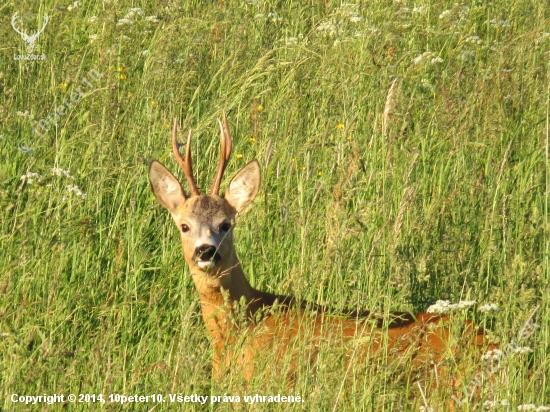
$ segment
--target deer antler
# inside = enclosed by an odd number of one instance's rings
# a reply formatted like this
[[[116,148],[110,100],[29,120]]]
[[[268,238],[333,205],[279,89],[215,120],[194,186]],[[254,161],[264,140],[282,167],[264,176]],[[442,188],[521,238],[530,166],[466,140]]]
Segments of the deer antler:
[[[228,161],[231,154],[232,146],[232,141],[229,129],[226,113],[223,111],[223,123],[220,121],[218,121],[220,129],[220,145],[221,149],[220,158],[214,180],[210,189],[210,194],[214,195],[218,194],[222,178]]]
[[[177,130],[178,126],[177,122],[177,118],[174,118],[174,123],[172,137],[172,146],[174,155],[178,163],[182,169],[187,180],[190,190],[191,196],[200,196],[199,189],[193,175],[191,156],[191,143],[192,133],[191,128],[189,131],[186,148],[185,161],[183,158],[179,150],[179,144],[177,140]]]

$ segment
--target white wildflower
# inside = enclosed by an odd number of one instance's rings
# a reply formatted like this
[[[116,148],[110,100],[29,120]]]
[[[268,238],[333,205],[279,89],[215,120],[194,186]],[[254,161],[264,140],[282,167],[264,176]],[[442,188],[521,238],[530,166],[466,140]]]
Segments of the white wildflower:
[[[494,303],[487,303],[489,304],[484,304],[479,306],[478,309],[478,311],[485,313],[490,312],[496,312],[500,310],[499,305]]]
[[[423,7],[414,7],[412,10],[413,13],[424,14],[426,13],[426,9]]]
[[[296,37],[285,37],[287,38],[281,40],[286,44],[284,45],[294,45],[298,44],[298,38]]]
[[[354,23],[358,23],[363,21],[363,18],[360,16],[355,15],[351,17],[350,18],[350,22]]]
[[[359,30],[355,30],[353,36],[356,37],[361,37],[363,36],[363,32]]]
[[[539,43],[550,39],[550,32],[543,32],[535,41],[535,43]]]
[[[128,25],[132,25],[133,23],[133,21],[127,18],[121,18],[123,19],[119,19],[116,25],[119,26]]]
[[[33,183],[35,179],[40,182],[43,178],[43,176],[37,173],[32,172],[28,172],[20,177],[20,180],[24,180],[27,184],[31,184]]]
[[[414,58],[413,61],[414,64],[417,65],[421,63],[425,60],[433,56],[434,54],[433,52],[427,51],[423,53]]]
[[[67,185],[67,191],[70,193],[74,193],[78,196],[83,197],[81,198],[86,198],[86,194],[79,188],[75,185]]]
[[[160,21],[160,19],[155,15],[151,15],[146,17],[145,16],[145,21],[152,22],[152,23],[156,23]]]
[[[75,179],[74,178],[70,173],[68,170],[65,170],[57,167],[53,167],[51,170],[53,174],[59,177],[66,177],[71,179]]]
[[[510,22],[506,20],[502,19],[493,19],[489,22],[493,25],[504,27],[508,27],[510,26]]]
[[[130,8],[128,12],[125,17],[128,18],[132,18],[137,15],[142,16],[146,15],[145,14],[144,11],[140,8]]]
[[[145,56],[149,54],[149,50],[145,49],[146,50],[142,50],[140,53],[141,55]]]
[[[89,23],[95,23],[98,19],[98,17],[96,16],[91,16],[88,20]]]
[[[99,34],[89,34],[89,38],[92,42],[93,41],[97,40],[99,36],[97,35]]]
[[[337,35],[339,31],[339,27],[332,21],[329,20],[322,23],[317,26],[317,30],[326,34],[326,35],[333,36]]]
[[[512,354],[519,355],[527,354],[528,353],[532,353],[533,351],[534,350],[529,347],[522,347],[518,346],[513,349]]]
[[[437,57],[431,59],[431,64],[438,64],[443,62],[444,61],[442,57],[437,56]]]
[[[70,4],[67,8],[68,11],[71,11],[78,8],[81,4],[81,1],[78,0]]]
[[[442,314],[451,312],[457,310],[466,309],[476,304],[476,302],[472,300],[460,301],[456,304],[452,304],[449,300],[438,300],[435,304],[431,305],[427,310],[428,313],[435,313]],[[421,86],[425,87],[425,84],[429,84],[428,88],[434,89],[433,87],[425,78],[421,82]]]
[[[449,15],[451,14],[451,10],[445,10],[439,15],[439,19],[444,19]]]
[[[466,37],[464,41],[470,43],[477,44],[481,44],[482,42],[479,36],[475,35],[471,35],[471,36]]]

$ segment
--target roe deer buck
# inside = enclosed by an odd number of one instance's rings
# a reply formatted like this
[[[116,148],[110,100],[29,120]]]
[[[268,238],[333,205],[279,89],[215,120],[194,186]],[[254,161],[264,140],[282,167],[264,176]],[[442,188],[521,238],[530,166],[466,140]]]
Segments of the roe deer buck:
[[[454,354],[463,346],[481,347],[484,343],[484,332],[467,321],[461,335],[468,345],[462,345],[452,340],[447,316],[421,313],[414,316],[408,313],[392,313],[384,320],[366,312],[362,313],[350,312],[345,316],[330,316],[326,308],[298,301],[291,297],[262,292],[251,287],[244,274],[235,251],[232,230],[237,214],[252,202],[260,188],[260,168],[257,160],[252,160],[234,176],[223,196],[218,195],[223,174],[231,152],[232,144],[225,112],[220,122],[221,154],[214,180],[208,194],[201,195],[193,174],[191,155],[191,130],[188,136],[185,158],[180,154],[177,138],[177,119],[173,122],[172,147],[175,158],[182,168],[190,190],[190,195],[186,194],[175,176],[156,160],[150,163],[149,176],[154,195],[161,205],[168,209],[180,232],[184,255],[200,298],[203,320],[214,348],[213,367],[214,378],[219,381],[232,366],[239,363],[244,369],[244,377],[248,382],[253,375],[261,372],[255,362],[256,355],[262,351],[273,351],[272,360],[285,355],[288,342],[309,327],[314,340],[330,333],[339,334],[344,342],[355,341],[355,352],[374,353],[379,350],[391,359],[407,355],[413,368],[420,368],[439,363],[445,355]],[[229,347],[239,330],[249,337],[234,350]],[[236,307],[244,309],[240,322],[234,312]],[[315,360],[316,353],[311,353],[308,360]],[[315,342],[309,346],[315,350]]]

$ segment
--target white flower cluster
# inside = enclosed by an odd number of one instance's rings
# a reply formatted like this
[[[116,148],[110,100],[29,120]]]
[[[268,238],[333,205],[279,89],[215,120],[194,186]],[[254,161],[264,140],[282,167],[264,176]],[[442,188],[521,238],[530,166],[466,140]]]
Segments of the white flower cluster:
[[[432,64],[436,64],[444,62],[443,58],[439,57],[440,56],[435,56],[435,53],[430,51],[426,51],[413,59],[413,64],[418,65],[426,61],[430,60],[431,65]]]
[[[494,303],[487,303],[489,304],[484,304],[479,306],[478,309],[478,311],[483,313],[492,312],[496,312],[500,310],[499,305]]]
[[[546,411],[550,411],[550,407],[548,406],[537,406],[533,404],[526,404],[522,405],[519,405],[517,410],[520,411],[534,411],[539,412]]]
[[[326,20],[328,21],[323,22],[317,26],[317,31],[325,33],[325,34],[330,36],[334,36],[338,34],[340,30],[340,28],[335,22],[331,20]]]
[[[518,346],[517,348],[516,346],[512,352],[512,354],[519,355],[521,355],[534,352],[533,351],[533,349],[529,347],[522,347]]]
[[[50,170],[52,170],[52,173],[56,176],[61,177],[63,176],[71,179],[75,179],[74,178],[70,173],[68,170],[61,169],[61,168],[54,167]]]
[[[506,399],[502,399],[504,400],[496,401],[485,401],[483,404],[484,408],[490,408],[488,409],[500,406],[510,407],[510,402]]]
[[[510,22],[506,20],[502,19],[493,19],[489,22],[493,25],[504,27],[508,27],[510,26]]]
[[[467,309],[476,304],[476,302],[471,300],[460,301],[456,304],[452,304],[449,300],[439,300],[434,304],[427,308],[427,313],[445,314],[458,310]]]
[[[81,197],[85,199],[86,198],[86,194],[79,188],[75,185],[67,185],[67,191],[70,193],[75,193],[76,195]]]
[[[476,35],[472,35],[467,37],[464,39],[465,42],[475,44],[481,44],[482,42],[479,36]]]
[[[76,1],[72,3],[68,6],[67,5],[67,10],[70,11],[77,9],[81,5],[81,1],[79,0]]]
[[[118,26],[131,25],[133,24],[137,17],[141,17],[145,16],[145,13],[141,8],[130,8],[126,15],[123,18],[119,19],[116,25]],[[157,16],[153,15],[145,17],[145,21],[149,22],[156,23],[160,21]]]
[[[344,3],[334,11],[329,19],[320,23],[316,29],[320,32],[327,36],[335,36],[345,31],[345,22],[347,19],[350,23],[357,24],[363,22],[364,18],[358,13],[358,4],[352,3]],[[363,33],[359,30],[355,30],[352,37],[361,37]]]
[[[24,180],[27,184],[31,184],[33,183],[35,179],[40,182],[43,178],[43,176],[37,173],[32,172],[28,172],[20,177],[20,180]]]
[[[451,10],[445,10],[439,15],[439,19],[444,19],[451,14]]]

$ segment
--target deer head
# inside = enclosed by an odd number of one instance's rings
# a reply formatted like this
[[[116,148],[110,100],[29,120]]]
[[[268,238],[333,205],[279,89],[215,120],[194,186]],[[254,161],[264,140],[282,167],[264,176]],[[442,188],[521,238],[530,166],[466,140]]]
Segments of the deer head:
[[[213,183],[208,194],[201,195],[193,174],[191,155],[191,130],[188,136],[184,159],[180,153],[177,138],[177,119],[173,120],[172,147],[175,158],[182,168],[190,190],[188,196],[175,176],[156,159],[151,162],[149,170],[149,178],[154,195],[161,205],[168,209],[180,233],[184,257],[189,266],[199,293],[204,288],[228,288],[235,279],[231,279],[234,268],[239,266],[233,243],[232,230],[237,214],[252,202],[258,192],[260,184],[260,169],[257,160],[253,160],[242,168],[232,179],[224,195],[218,194],[224,171],[231,153],[232,143],[226,116],[224,112],[223,122],[219,120],[221,149],[221,154]]]

